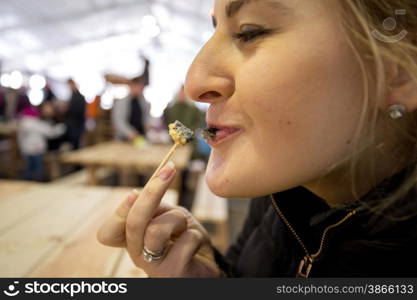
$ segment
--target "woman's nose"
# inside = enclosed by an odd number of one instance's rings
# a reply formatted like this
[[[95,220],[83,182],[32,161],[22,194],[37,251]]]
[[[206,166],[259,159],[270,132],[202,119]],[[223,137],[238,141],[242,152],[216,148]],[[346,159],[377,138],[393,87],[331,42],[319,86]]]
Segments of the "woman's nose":
[[[228,59],[223,52],[220,47],[216,46],[215,41],[212,39],[202,48],[200,52],[194,60],[188,71],[184,88],[188,97],[194,101],[205,102],[212,104],[219,101],[227,100],[234,92],[234,83],[230,65]]]

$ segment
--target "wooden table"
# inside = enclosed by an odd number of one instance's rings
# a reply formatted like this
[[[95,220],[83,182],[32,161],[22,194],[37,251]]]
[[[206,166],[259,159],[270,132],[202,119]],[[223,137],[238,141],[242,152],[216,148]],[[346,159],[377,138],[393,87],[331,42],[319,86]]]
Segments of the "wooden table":
[[[145,273],[133,265],[125,250],[103,246],[96,240],[96,233],[106,216],[110,215],[114,210],[126,197],[132,189],[124,188],[74,186],[47,184],[39,184],[24,182],[0,180],[0,277],[146,277]],[[178,192],[170,190],[162,200],[176,205]]]
[[[63,163],[78,164],[86,167],[89,174],[89,184],[93,185],[97,185],[98,180],[97,171],[100,167],[110,167],[119,171],[122,175],[122,182],[126,182],[124,174],[129,174],[133,173],[146,174],[152,173],[159,165],[172,146],[172,144],[148,144],[141,147],[136,147],[131,144],[115,141],[111,141],[82,149],[62,154],[60,159]],[[186,168],[190,160],[192,152],[191,146],[188,145],[178,148],[172,157],[173,162],[176,164],[176,169],[180,171]]]
[[[8,122],[6,123],[0,122],[0,136],[13,137],[16,135],[17,129],[17,122]]]

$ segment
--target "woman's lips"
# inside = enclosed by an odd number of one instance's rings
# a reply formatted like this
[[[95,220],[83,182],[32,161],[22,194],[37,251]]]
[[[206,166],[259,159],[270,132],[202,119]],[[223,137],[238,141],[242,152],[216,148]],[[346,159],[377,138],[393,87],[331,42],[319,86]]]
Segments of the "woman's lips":
[[[217,128],[216,132],[214,136],[214,137],[208,139],[208,144],[213,147],[215,147],[237,135],[237,134],[241,132],[241,129],[237,128],[225,127],[220,127],[222,128]]]

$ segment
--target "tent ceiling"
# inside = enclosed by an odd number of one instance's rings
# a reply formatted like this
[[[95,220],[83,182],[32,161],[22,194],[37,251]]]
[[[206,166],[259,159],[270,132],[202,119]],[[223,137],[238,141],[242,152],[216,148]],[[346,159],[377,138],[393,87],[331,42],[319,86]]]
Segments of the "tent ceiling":
[[[176,88],[183,79],[186,71],[193,58],[212,31],[209,13],[213,4],[213,0],[4,0],[0,0],[0,51],[1,69],[2,73],[17,70],[27,74],[38,73],[57,79],[63,79],[71,76],[87,84],[89,78],[89,86],[98,85],[98,76],[107,72],[115,73],[126,76],[133,76],[141,72],[143,64],[139,57],[142,52],[152,60],[151,78],[155,85],[159,84]]]

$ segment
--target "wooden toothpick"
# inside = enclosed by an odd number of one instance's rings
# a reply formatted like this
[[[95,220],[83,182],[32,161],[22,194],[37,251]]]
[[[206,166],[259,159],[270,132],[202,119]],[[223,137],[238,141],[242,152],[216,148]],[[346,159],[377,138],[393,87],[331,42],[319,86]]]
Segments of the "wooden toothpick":
[[[165,157],[161,163],[153,174],[149,181],[147,182],[150,182],[157,176],[159,172],[168,161],[171,157],[175,151],[178,146],[181,144],[175,143],[173,147],[171,148],[169,152]]]

